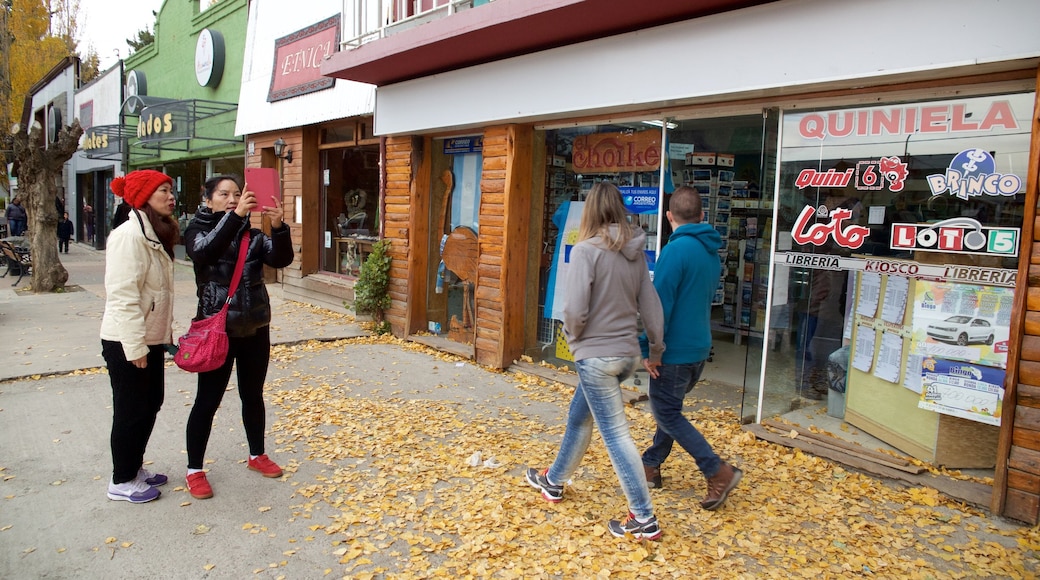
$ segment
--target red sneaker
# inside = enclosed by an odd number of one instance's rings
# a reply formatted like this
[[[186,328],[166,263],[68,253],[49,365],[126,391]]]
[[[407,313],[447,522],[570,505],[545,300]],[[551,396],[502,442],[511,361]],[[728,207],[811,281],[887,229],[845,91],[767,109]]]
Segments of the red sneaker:
[[[206,472],[196,472],[187,475],[186,482],[188,490],[192,497],[199,499],[205,499],[212,498],[214,494],[206,476]]]
[[[258,456],[254,459],[248,459],[248,469],[259,472],[265,477],[273,478],[280,477],[283,473],[282,469],[264,454]]]

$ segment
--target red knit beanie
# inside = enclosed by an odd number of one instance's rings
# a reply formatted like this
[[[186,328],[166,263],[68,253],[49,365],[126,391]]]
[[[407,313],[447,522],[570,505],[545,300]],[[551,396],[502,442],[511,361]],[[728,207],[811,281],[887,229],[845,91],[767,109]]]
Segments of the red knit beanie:
[[[146,169],[133,171],[124,177],[115,177],[111,183],[110,187],[114,194],[121,197],[134,208],[141,209],[145,206],[153,193],[162,185],[167,182],[173,184],[172,177],[155,170]]]

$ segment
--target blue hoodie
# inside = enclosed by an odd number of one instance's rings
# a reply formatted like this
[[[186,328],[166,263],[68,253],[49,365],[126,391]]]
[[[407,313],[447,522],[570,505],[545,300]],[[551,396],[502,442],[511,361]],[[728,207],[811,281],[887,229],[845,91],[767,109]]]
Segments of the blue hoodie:
[[[654,286],[661,300],[664,316],[664,342],[667,346],[662,359],[663,364],[686,364],[700,362],[707,359],[711,351],[712,341],[710,320],[712,300],[719,283],[721,267],[718,251],[722,246],[721,235],[708,223],[689,223],[680,226],[672,233],[656,262],[654,273]],[[640,341],[644,358],[650,352],[642,336]]]

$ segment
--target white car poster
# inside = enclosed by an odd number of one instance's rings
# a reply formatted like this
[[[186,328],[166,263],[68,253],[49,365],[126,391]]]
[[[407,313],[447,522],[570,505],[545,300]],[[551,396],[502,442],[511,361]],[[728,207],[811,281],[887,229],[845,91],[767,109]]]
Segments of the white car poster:
[[[921,280],[916,280],[915,287],[912,350],[916,354],[997,367],[1006,368],[1013,289]]]

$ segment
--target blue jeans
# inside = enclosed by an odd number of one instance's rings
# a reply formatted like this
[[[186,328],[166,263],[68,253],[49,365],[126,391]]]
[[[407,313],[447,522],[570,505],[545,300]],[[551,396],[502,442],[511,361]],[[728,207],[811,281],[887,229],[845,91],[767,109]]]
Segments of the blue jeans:
[[[650,467],[659,467],[667,458],[675,441],[694,458],[702,474],[709,478],[716,474],[721,464],[720,459],[703,436],[682,414],[683,402],[689,386],[696,384],[703,370],[705,362],[676,364],[663,364],[658,368],[659,378],[651,378],[648,394],[651,410],[657,425],[652,445],[641,455],[643,464]]]
[[[593,421],[598,427],[632,514],[643,520],[654,515],[645,475],[640,464],[639,453],[631,436],[622,398],[620,383],[632,375],[641,358],[626,357],[597,357],[576,361],[578,384],[570,405],[565,433],[556,459],[548,471],[548,479],[557,484],[563,484],[573,475],[585,453],[592,437]]]

